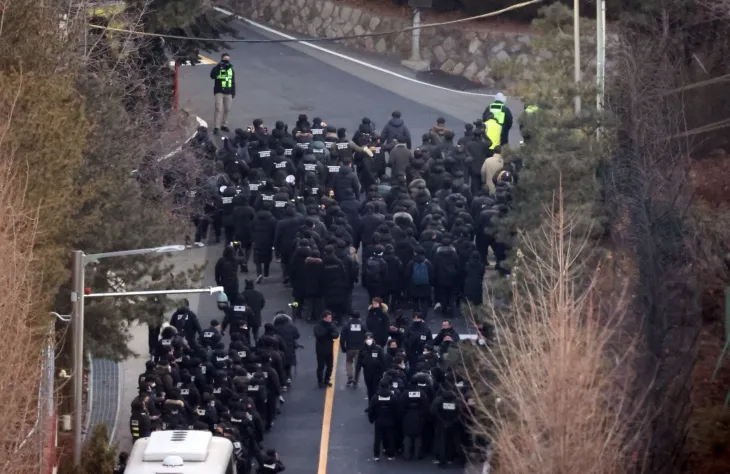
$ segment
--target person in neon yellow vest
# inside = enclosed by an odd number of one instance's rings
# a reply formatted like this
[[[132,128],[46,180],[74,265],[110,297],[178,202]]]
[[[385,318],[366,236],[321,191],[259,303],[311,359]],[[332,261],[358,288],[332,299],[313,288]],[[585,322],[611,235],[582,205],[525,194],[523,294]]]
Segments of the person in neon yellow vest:
[[[496,117],[492,113],[488,113],[486,117],[484,124],[484,134],[490,143],[489,148],[490,150],[494,150],[498,147],[501,147],[503,135],[503,131],[504,127],[500,124]]]
[[[500,92],[495,95],[495,101],[490,104],[485,110],[482,116],[482,120],[486,121],[488,114],[492,114],[496,120],[502,127],[500,145],[508,145],[509,133],[513,124],[513,116],[511,111],[506,104],[506,98],[503,93]]]
[[[214,114],[214,135],[218,134],[220,129],[225,132],[230,132],[227,122],[233,99],[236,95],[235,78],[233,66],[230,63],[230,57],[228,53],[223,53],[220,62],[211,69],[210,78],[214,80],[215,113]]]

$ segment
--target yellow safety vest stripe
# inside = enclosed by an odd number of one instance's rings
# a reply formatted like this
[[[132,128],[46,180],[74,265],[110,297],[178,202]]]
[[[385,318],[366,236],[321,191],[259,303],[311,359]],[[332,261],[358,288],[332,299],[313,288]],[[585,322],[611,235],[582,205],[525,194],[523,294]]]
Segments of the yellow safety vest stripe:
[[[500,102],[495,102],[489,105],[489,110],[492,114],[499,125],[504,125],[505,115],[504,108],[504,104]]]
[[[222,87],[227,88],[232,88],[233,73],[233,69],[229,67],[225,70],[221,69],[218,74],[217,79],[222,82]]]

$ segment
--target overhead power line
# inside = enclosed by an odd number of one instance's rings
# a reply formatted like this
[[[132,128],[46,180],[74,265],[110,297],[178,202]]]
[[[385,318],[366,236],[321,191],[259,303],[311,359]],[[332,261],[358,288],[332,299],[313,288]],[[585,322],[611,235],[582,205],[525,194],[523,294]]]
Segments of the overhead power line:
[[[417,27],[407,27],[402,29],[356,35],[329,37],[301,38],[285,39],[239,39],[205,38],[144,32],[99,25],[88,24],[89,28],[132,34],[142,36],[147,36],[172,39],[206,42],[240,43],[284,43],[307,42],[320,42],[337,41],[369,37],[375,37],[401,33],[418,29],[423,29],[444,26],[497,16],[504,13],[526,7],[530,5],[543,2],[545,0],[529,0],[496,11],[461,19],[420,25]]]

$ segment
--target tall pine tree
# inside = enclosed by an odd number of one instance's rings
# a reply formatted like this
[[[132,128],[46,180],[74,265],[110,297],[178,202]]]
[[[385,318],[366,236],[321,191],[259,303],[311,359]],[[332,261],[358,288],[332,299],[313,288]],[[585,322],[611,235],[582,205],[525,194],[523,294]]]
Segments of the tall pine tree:
[[[596,127],[599,121],[595,99],[595,77],[591,63],[594,59],[595,45],[591,36],[582,34],[581,68],[583,72],[582,84],[573,83],[574,54],[573,49],[573,12],[564,5],[557,3],[540,9],[540,16],[532,22],[531,47],[541,60],[535,63],[525,64],[518,61],[506,61],[500,73],[505,77],[520,78],[509,90],[513,95],[539,107],[538,112],[530,116],[522,115],[519,120],[530,129],[531,138],[524,147],[507,150],[507,160],[521,159],[525,165],[513,190],[513,200],[510,210],[500,223],[500,235],[514,250],[521,249],[522,239],[540,230],[544,220],[546,206],[550,207],[558,188],[562,189],[565,214],[577,220],[575,235],[600,238],[606,223],[605,213],[602,208],[600,184],[596,178],[604,156],[603,141],[597,140]],[[579,117],[574,113],[574,98],[577,94],[581,97],[583,106]],[[581,30],[587,32],[594,31],[594,23],[586,19],[581,19]],[[604,129],[604,136],[610,132]]]
[[[187,37],[196,39],[178,39],[144,36],[137,39],[136,61],[140,70],[145,72],[147,93],[151,103],[156,108],[158,113],[163,114],[172,108],[174,85],[174,73],[169,66],[171,59],[180,64],[186,63],[197,64],[201,50],[217,52],[229,45],[219,41],[207,41],[203,39],[218,39],[224,36],[236,36],[236,30],[230,24],[231,17],[224,17],[211,8],[207,0],[128,0],[125,12],[130,19],[134,19],[140,30],[149,33]]]

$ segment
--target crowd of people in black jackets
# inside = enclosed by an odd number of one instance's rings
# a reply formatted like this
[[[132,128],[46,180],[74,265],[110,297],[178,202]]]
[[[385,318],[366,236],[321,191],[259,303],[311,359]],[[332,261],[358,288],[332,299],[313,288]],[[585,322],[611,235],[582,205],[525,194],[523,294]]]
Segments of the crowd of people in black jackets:
[[[249,284],[243,293],[252,306],[234,307],[222,300],[219,304],[225,315],[222,322],[214,319],[207,328],[202,328],[196,315],[184,300],[161,330],[159,339],[143,373],[139,377],[139,396],[133,401],[130,428],[133,440],[147,437],[155,430],[211,430],[215,435],[225,437],[233,441],[237,472],[250,473],[256,460],[258,474],[271,474],[283,471],[284,467],[275,450],[262,448],[263,437],[272,427],[284,401],[283,395],[291,385],[291,371],[296,362],[299,332],[287,314],[278,314],[272,323],[265,324],[262,335],[253,332],[253,325],[242,324],[238,314],[254,323],[265,303],[263,295]],[[227,346],[222,340],[228,329],[231,342]]]
[[[247,473],[257,458],[260,474],[284,470],[275,452],[261,452],[260,443],[276,417],[295,365],[299,334],[293,320],[313,321],[317,360],[317,382],[321,388],[331,387],[334,351],[341,349],[345,356],[349,387],[357,387],[361,375],[368,392],[368,418],[375,427],[373,458],[378,460],[382,449],[390,460],[399,452],[407,459],[420,459],[432,452],[440,466],[462,459],[475,443],[467,428],[471,404],[468,382],[448,366],[446,354],[461,339],[448,320],[458,314],[459,302],[482,303],[482,283],[491,247],[499,274],[510,274],[504,262],[507,248],[496,236],[494,220],[507,212],[515,168],[495,174],[493,187],[480,182],[482,164],[495,151],[485,139],[482,123],[466,124],[464,136],[457,140],[442,118],[422,138],[422,143],[412,151],[411,135],[399,112],[395,112],[380,134],[366,117],[351,138],[346,130],[300,115],[291,132],[282,121],[269,131],[259,119],[248,130],[237,129],[217,147],[202,127],[190,145],[210,167],[206,177],[186,184],[176,197],[192,214],[194,233],[188,245],[203,246],[208,236],[226,245],[215,267],[216,283],[224,288],[226,297],[218,303],[226,316],[202,330],[194,313],[184,304],[162,332],[157,350],[140,379],[140,397],[134,401],[131,429],[135,438],[146,436],[151,430],[179,428],[210,429],[236,441],[240,472]],[[284,285],[292,287],[291,316],[280,310],[261,330],[265,297],[254,287],[267,281],[274,258],[281,264]],[[364,322],[352,303],[352,293],[359,283],[367,290],[370,302]],[[425,321],[430,311],[439,313],[445,321],[435,339]],[[478,324],[476,344],[487,344],[489,328]],[[247,279],[241,292],[239,274],[249,274],[252,259],[256,278]],[[226,347],[221,338],[230,327],[231,343]]]

